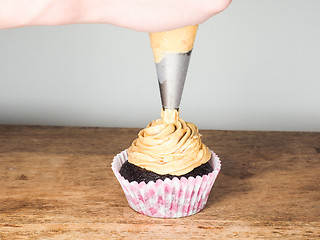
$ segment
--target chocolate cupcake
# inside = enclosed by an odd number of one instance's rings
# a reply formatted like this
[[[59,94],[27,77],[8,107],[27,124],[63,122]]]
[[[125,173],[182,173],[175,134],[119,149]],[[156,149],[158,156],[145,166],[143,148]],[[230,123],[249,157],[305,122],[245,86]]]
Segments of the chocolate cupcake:
[[[120,170],[120,175],[130,182],[136,181],[139,183],[143,181],[147,183],[150,181],[155,181],[159,179],[161,180],[165,180],[167,178],[172,179],[175,177],[179,179],[183,177],[187,178],[190,177],[194,177],[206,175],[212,172],[214,170],[213,169],[209,162],[208,162],[197,167],[190,172],[180,176],[178,176],[167,174],[161,175],[137,166],[133,164],[128,161],[126,161],[122,166]]]
[[[124,151],[116,156],[112,164],[112,168],[124,191],[129,204],[133,209],[148,216],[157,217],[170,218],[188,216],[196,213],[203,209],[206,203],[211,189],[220,169],[220,161],[217,155],[208,149],[202,142],[198,129],[194,124],[186,122],[179,117],[179,112],[175,110],[166,110],[161,113],[162,118],[151,122],[147,127],[139,132],[138,137],[127,151]]]

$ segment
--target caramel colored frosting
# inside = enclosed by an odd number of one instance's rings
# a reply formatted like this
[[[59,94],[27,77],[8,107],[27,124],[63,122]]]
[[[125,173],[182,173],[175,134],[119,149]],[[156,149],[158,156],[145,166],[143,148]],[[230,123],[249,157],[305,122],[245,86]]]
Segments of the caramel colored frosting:
[[[131,146],[128,150],[128,161],[133,164],[161,175],[168,174],[180,176],[185,174],[191,171],[195,168],[207,162],[211,157],[211,153],[207,147],[202,143],[198,129],[194,124],[185,122],[183,119],[179,118],[179,112],[176,110],[170,110],[166,109],[160,113],[162,118],[153,121],[144,129],[140,131],[136,140],[134,140]]]
[[[197,30],[199,25],[189,26],[170,31],[165,32],[151,33],[149,34],[151,42],[151,46],[153,50],[155,62],[158,63],[169,53],[185,53],[192,50],[196,35]]]

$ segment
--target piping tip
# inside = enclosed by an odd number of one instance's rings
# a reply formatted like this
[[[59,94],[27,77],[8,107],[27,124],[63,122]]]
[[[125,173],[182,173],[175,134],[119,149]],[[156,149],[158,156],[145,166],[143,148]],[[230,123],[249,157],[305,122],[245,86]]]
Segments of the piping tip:
[[[185,53],[170,53],[165,56],[159,63],[156,63],[156,67],[160,92],[161,97],[162,107],[166,109],[179,109],[186,77],[189,63],[192,50]]]

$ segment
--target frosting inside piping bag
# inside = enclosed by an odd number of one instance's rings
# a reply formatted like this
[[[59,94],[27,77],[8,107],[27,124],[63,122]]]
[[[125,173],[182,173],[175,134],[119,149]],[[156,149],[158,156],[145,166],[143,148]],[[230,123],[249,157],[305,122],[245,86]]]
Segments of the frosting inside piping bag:
[[[193,25],[165,32],[151,33],[149,34],[154,56],[155,62],[158,63],[169,53],[185,53],[190,51],[193,47],[198,27],[198,25]]]
[[[131,146],[128,150],[128,161],[135,165],[161,175],[168,174],[180,176],[185,174],[191,171],[195,168],[207,162],[211,157],[211,153],[208,148],[202,143],[198,129],[194,124],[185,122],[183,119],[179,118],[179,111],[166,109],[161,112],[161,118],[153,121],[144,129],[140,131],[136,140],[134,140]]]

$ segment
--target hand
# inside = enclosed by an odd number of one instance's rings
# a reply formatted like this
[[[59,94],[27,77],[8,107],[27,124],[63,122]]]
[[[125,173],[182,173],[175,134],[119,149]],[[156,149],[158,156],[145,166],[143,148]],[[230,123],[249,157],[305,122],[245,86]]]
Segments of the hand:
[[[138,31],[149,32],[156,32],[170,30],[189,25],[195,25],[203,22],[211,17],[227,8],[232,0],[8,0],[0,0],[0,28],[6,28],[37,25],[56,25],[82,23],[103,23],[110,24]]]
[[[113,11],[105,21],[115,25],[139,31],[150,32],[160,32],[190,25],[196,25],[205,21],[227,8],[231,2],[231,0],[121,0],[122,3],[115,7]]]

